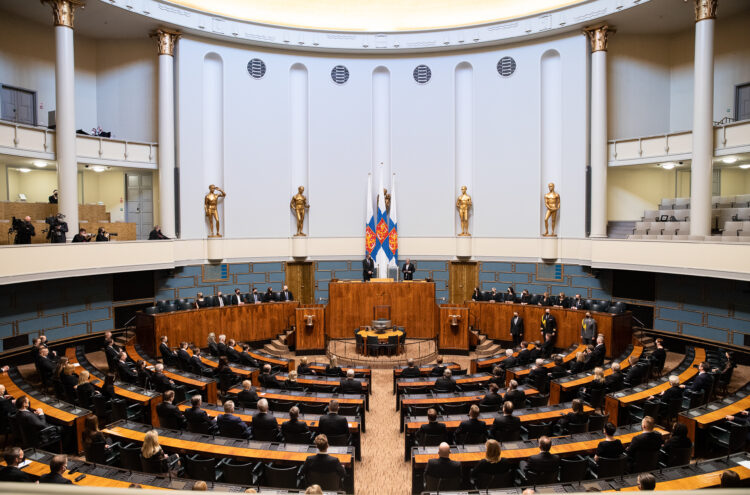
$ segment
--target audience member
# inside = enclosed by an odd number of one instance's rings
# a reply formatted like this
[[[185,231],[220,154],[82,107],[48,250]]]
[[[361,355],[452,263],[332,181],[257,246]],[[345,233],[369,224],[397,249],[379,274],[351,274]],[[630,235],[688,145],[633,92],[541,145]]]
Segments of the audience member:
[[[283,383],[283,388],[287,390],[302,390],[303,388],[297,380],[298,376],[296,371],[293,370],[288,373],[287,378]]]
[[[526,397],[524,392],[518,389],[518,383],[515,379],[509,381],[508,387],[503,397],[503,402],[512,402],[515,410],[516,409],[522,408],[525,404]]]
[[[710,367],[708,363],[704,361],[699,364],[699,372],[688,389],[686,389],[693,393],[702,393],[704,398],[707,399],[711,392],[713,385],[713,379],[709,373]],[[685,388],[684,384],[680,387]]]
[[[259,440],[274,440],[278,433],[279,429],[279,425],[276,419],[269,410],[268,400],[262,398],[258,401],[257,406],[258,412],[253,415],[252,422],[252,430],[254,439]]]
[[[168,378],[164,373],[164,365],[160,363],[157,363],[154,368],[154,373],[150,376],[150,381],[154,389],[159,392],[163,393],[169,390],[174,390],[175,385],[174,381]]]
[[[517,357],[514,357],[514,350],[510,348],[505,350],[506,358],[502,361],[501,361],[500,365],[503,369],[507,370],[514,367],[518,365]]]
[[[461,463],[450,459],[450,445],[444,441],[438,448],[438,458],[434,458],[429,460],[424,472],[425,476],[429,476],[436,479],[461,479]]]
[[[18,447],[6,447],[3,453],[3,458],[6,465],[0,468],[0,482],[32,482],[33,480],[31,476],[24,472],[18,467],[24,460],[24,451]]]
[[[348,394],[362,394],[363,390],[362,383],[354,379],[355,375],[354,369],[348,369],[346,373],[347,374],[346,379],[342,380],[340,387],[341,393]]]
[[[436,364],[432,369],[430,373],[430,376],[434,376],[439,377],[443,375],[443,373],[446,368],[447,367],[443,365],[443,357],[441,356],[437,356],[436,360]]]
[[[514,405],[510,400],[503,403],[502,411],[502,415],[496,417],[493,423],[491,431],[492,437],[499,441],[507,441],[520,438],[520,434],[521,422],[520,418],[513,416]]]
[[[437,410],[431,407],[427,412],[428,423],[421,425],[417,437],[421,444],[424,440],[426,434],[435,437],[439,437],[442,439],[447,439],[447,429],[445,424],[437,421]]]
[[[329,446],[326,434],[320,434],[315,437],[314,443],[318,450],[317,454],[307,457],[302,468],[302,474],[306,479],[312,473],[320,474],[337,473],[341,479],[346,475],[346,473],[338,458],[328,455],[327,452]]]
[[[18,220],[14,218],[12,226],[15,230],[16,235],[14,240],[14,244],[19,245],[31,244],[31,238],[36,235],[34,226],[31,222],[31,216],[26,216],[23,221]]]
[[[614,363],[610,366],[613,372],[605,378],[605,383],[606,389],[608,393],[619,391],[623,387],[624,383],[624,377],[621,371],[620,363]]]
[[[589,358],[589,366],[592,367],[603,366],[606,355],[606,346],[604,342],[604,335],[599,334],[596,340],[596,344]]]
[[[452,392],[456,390],[457,386],[456,381],[452,377],[452,371],[447,367],[444,371],[443,376],[437,379],[434,386],[435,391],[440,392]]]
[[[526,341],[522,341],[517,355],[518,365],[525,365],[531,362],[531,351],[528,347],[528,343]]]
[[[50,472],[40,477],[39,483],[66,484],[72,484],[72,481],[64,477],[63,475],[67,469],[67,465],[68,459],[66,455],[54,455],[50,461]]]
[[[420,370],[416,365],[415,367],[415,362],[413,358],[409,358],[407,362],[407,367],[401,370],[401,378],[415,378],[420,376]]]
[[[251,430],[239,417],[234,415],[234,402],[230,400],[223,403],[224,414],[219,415],[217,418],[217,425],[222,436],[226,436],[234,438],[249,439],[251,438]]]
[[[665,350],[664,345],[663,339],[657,338],[655,341],[656,349],[650,354],[648,359],[652,364],[655,369],[660,371],[663,369],[666,359],[667,355]]]
[[[142,457],[147,460],[154,458],[161,460],[161,472],[167,472],[170,470],[170,466],[176,464],[177,454],[173,454],[171,457],[164,453],[158,441],[158,432],[155,430],[151,430],[145,433],[143,444],[141,450]]]
[[[635,386],[639,384],[643,381],[645,368],[637,365],[639,358],[631,355],[628,359],[630,366],[626,375],[624,379],[625,384],[630,387]]]
[[[664,444],[662,448],[662,454],[661,458],[662,462],[668,466],[672,466],[676,465],[675,461],[676,449],[683,449],[692,448],[693,444],[692,440],[688,437],[688,429],[686,425],[682,423],[676,422],[673,426],[671,436]]]
[[[584,371],[586,365],[584,352],[577,352],[574,360],[570,362],[569,369],[569,374],[576,374],[580,373]]]
[[[336,399],[329,401],[328,413],[319,418],[318,432],[329,436],[336,435],[344,435],[349,433],[348,421],[347,421],[346,417],[338,415],[339,403]]]
[[[527,479],[531,480],[532,473],[537,474],[552,472],[557,472],[560,464],[560,459],[558,455],[550,453],[552,443],[549,437],[543,435],[537,442],[541,453],[530,456],[527,461],[520,461],[520,468],[524,473]]]
[[[492,376],[489,380],[489,383],[495,383],[501,389],[505,387],[505,370],[500,366],[495,366],[492,371]]]
[[[187,420],[182,412],[177,406],[173,404],[175,393],[173,390],[166,390],[163,394],[162,402],[156,406],[157,415],[164,424],[171,424],[170,428],[177,428],[182,429],[187,426]]]
[[[251,356],[250,351],[250,347],[246,344],[242,344],[242,351],[239,355],[240,363],[246,366],[257,368],[260,366],[256,359]],[[299,367],[298,370],[298,374],[304,374],[299,372]]]
[[[661,448],[663,441],[662,435],[654,431],[654,426],[655,422],[653,418],[649,416],[645,416],[641,423],[643,432],[632,439],[630,444],[627,449],[626,452],[631,463],[635,460],[638,455],[642,453],[651,453],[656,452]]]
[[[289,441],[287,437],[309,433],[309,427],[305,421],[300,421],[299,418],[300,411],[297,406],[293,406],[289,412],[289,420],[285,421],[281,426],[282,433],[287,441]]]
[[[596,367],[594,370],[594,378],[586,386],[579,388],[579,398],[581,398],[590,403],[592,399],[596,394],[601,394],[602,398],[606,388],[606,380],[604,374],[604,369],[600,367]]]
[[[308,359],[306,357],[302,357],[299,364],[297,368],[297,371],[298,375],[313,375],[315,374],[313,370],[311,368],[308,363]]]
[[[89,242],[91,239],[91,237],[87,232],[85,228],[80,228],[77,234],[75,234],[72,240],[73,243],[84,242]]]
[[[217,421],[209,417],[207,413],[201,409],[202,399],[201,395],[197,394],[191,397],[191,407],[185,411],[184,415],[188,423],[190,431],[208,434],[218,434],[219,432]]]
[[[314,484],[310,486],[304,491],[305,495],[323,495],[324,493],[320,485]]]
[[[48,203],[51,204],[58,204],[58,190],[56,189],[54,189],[52,195],[51,194],[48,198]]]
[[[111,448],[112,442],[99,428],[98,418],[95,414],[90,414],[84,418],[84,430],[82,434],[82,439],[84,444],[87,448],[94,444],[104,444],[105,449]]]
[[[511,467],[510,463],[506,460],[501,458],[501,448],[500,444],[497,440],[491,439],[486,441],[485,445],[486,451],[485,457],[471,469],[471,477],[475,482],[476,487],[477,478],[484,477],[490,478],[494,476],[501,475],[510,471]],[[484,486],[477,486],[478,490]]]
[[[461,422],[455,433],[457,443],[477,443],[480,441],[485,441],[487,437],[487,424],[479,419],[480,411],[478,406],[475,404],[470,407],[468,419]]]
[[[325,373],[326,376],[333,376],[344,377],[345,375],[341,367],[338,366],[337,359],[334,355],[330,360],[328,365],[326,366]]]
[[[503,400],[501,396],[497,393],[499,389],[498,385],[495,383],[489,383],[489,390],[482,399],[479,404],[486,407],[499,409],[502,404]]]
[[[154,225],[154,226],[152,230],[149,234],[149,240],[160,240],[169,239],[168,237],[161,232],[161,229],[159,225]]]
[[[580,399],[573,399],[571,406],[572,411],[564,415],[561,419],[559,423],[562,429],[567,434],[571,433],[568,430],[569,425],[576,424],[578,425],[583,424],[587,424],[589,419],[588,415],[584,411],[584,402]]]
[[[272,369],[270,364],[264,364],[261,373],[258,378],[260,385],[264,388],[279,388],[279,383],[275,376],[271,375],[271,369]]]
[[[654,476],[650,473],[640,473],[637,479],[638,487],[640,491],[651,491],[655,490],[656,480]]]
[[[593,459],[598,462],[600,458],[615,459],[621,456],[626,450],[619,439],[614,438],[615,433],[617,428],[613,423],[609,422],[604,426],[605,439],[599,442]]]

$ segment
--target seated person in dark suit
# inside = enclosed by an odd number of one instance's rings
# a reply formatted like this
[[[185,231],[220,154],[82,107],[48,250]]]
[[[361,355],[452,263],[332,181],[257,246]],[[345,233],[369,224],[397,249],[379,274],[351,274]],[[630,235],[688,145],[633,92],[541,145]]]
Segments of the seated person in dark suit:
[[[242,351],[239,356],[241,364],[252,367],[256,367],[256,368],[260,367],[258,362],[249,354],[250,348],[248,344],[242,344]]]
[[[293,406],[289,412],[289,420],[285,421],[281,426],[281,431],[284,436],[285,441],[289,441],[287,437],[309,433],[309,428],[306,422],[298,420],[300,412],[298,406]]]
[[[564,415],[561,419],[559,424],[562,430],[567,433],[567,427],[571,424],[584,424],[588,423],[589,417],[584,411],[584,405],[582,399],[573,399],[571,407],[572,411]]]
[[[696,393],[703,393],[703,397],[707,400],[713,388],[713,379],[709,373],[710,367],[707,362],[701,362],[699,365],[699,373],[695,377],[691,385],[686,389],[691,392]],[[680,387],[686,388],[684,384]]]
[[[456,431],[455,435],[456,443],[475,443],[478,441],[485,441],[487,437],[487,424],[483,421],[479,420],[480,411],[478,406],[475,404],[470,407],[469,415],[469,419],[462,421]]]
[[[175,394],[173,390],[168,390],[163,394],[163,398],[161,403],[157,405],[156,410],[162,424],[171,424],[170,428],[177,428],[184,429],[187,425],[187,420],[178,407],[173,404]]]
[[[484,300],[483,293],[480,289],[479,287],[475,287],[474,291],[473,291],[471,299],[474,301],[482,301]]]
[[[544,292],[538,303],[539,306],[543,306],[548,307],[553,306],[553,301],[551,297],[550,299],[548,292]]]
[[[585,368],[585,356],[584,352],[576,352],[576,359],[570,362],[569,367],[569,374],[577,374],[582,372]]]
[[[221,435],[233,438],[250,439],[252,435],[249,427],[239,417],[234,415],[234,402],[231,400],[224,402],[223,406],[225,413],[217,417],[217,424]]]
[[[557,306],[565,308],[570,308],[570,303],[569,298],[565,296],[564,292],[560,292],[557,297],[554,301],[554,306]]]
[[[506,349],[506,357],[499,365],[506,370],[507,370],[516,366],[519,364],[516,357],[514,357],[514,353],[512,349]]]
[[[249,408],[255,408],[259,400],[259,397],[253,386],[251,380],[245,380],[241,383],[243,390],[239,392],[237,397],[238,403],[240,407]]]
[[[192,349],[193,356],[190,359],[191,367],[194,371],[204,376],[214,376],[215,373],[213,368],[210,367],[203,364],[201,357],[201,349],[195,345]]]
[[[188,342],[180,342],[180,346],[177,352],[177,357],[183,368],[190,369],[190,362],[191,356],[188,351]]]
[[[432,369],[430,373],[430,376],[434,376],[438,377],[442,376],[444,371],[447,367],[443,365],[443,357],[441,356],[437,356],[436,360],[436,364]]]
[[[175,352],[170,349],[168,342],[168,336],[161,336],[161,342],[159,348],[161,356],[165,363],[171,362],[177,359],[177,356]]]
[[[497,440],[491,439],[485,443],[486,451],[486,457],[474,466],[471,471],[471,478],[476,481],[480,477],[487,477],[489,478],[509,472],[511,469],[511,464],[506,460],[501,458],[501,448],[500,444]],[[481,486],[477,488],[483,488]]]
[[[541,355],[542,351],[541,346],[541,342],[539,341],[535,341],[534,343],[534,347],[531,349],[529,349],[529,361],[527,362],[535,362]]]
[[[508,387],[503,397],[503,402],[512,402],[515,410],[523,407],[525,405],[526,395],[522,390],[518,390],[518,382],[515,380],[511,380],[508,385]]]
[[[154,366],[154,372],[150,378],[153,388],[157,391],[162,393],[168,390],[173,390],[175,385],[173,381],[166,376],[163,372],[164,368],[164,364],[159,363]]]
[[[671,387],[663,391],[657,396],[650,396],[647,400],[652,400],[657,399],[664,405],[668,404],[673,400],[681,400],[683,396],[683,389],[680,385],[680,381],[679,376],[675,375],[670,375],[668,379]]]
[[[261,387],[266,388],[278,388],[281,386],[275,376],[271,375],[271,364],[264,364],[262,371],[258,378]]]
[[[528,344],[526,341],[522,341],[518,352],[517,359],[519,365],[525,365],[531,362],[531,352],[528,348]]]
[[[191,407],[184,412],[184,415],[188,423],[190,430],[194,432],[205,432],[209,434],[218,434],[219,432],[216,420],[210,418],[206,412],[201,409],[202,399],[201,395],[197,394],[191,397]]]
[[[279,426],[277,421],[273,414],[269,412],[269,407],[267,399],[260,399],[257,404],[258,412],[253,415],[252,426],[253,436],[255,439],[270,440],[274,440],[279,430]]]
[[[444,370],[443,376],[437,379],[434,386],[434,390],[443,392],[444,391],[451,392],[455,391],[457,386],[456,381],[452,377],[452,371],[448,368]]]
[[[521,424],[520,418],[516,417],[512,415],[514,409],[513,402],[507,401],[503,403],[502,415],[496,417],[492,426],[491,433],[492,437],[499,441],[505,441],[506,438],[516,438],[517,432],[520,432]]]
[[[578,394],[580,398],[586,401],[591,401],[593,396],[599,393],[603,395],[606,391],[606,380],[604,376],[604,369],[600,367],[596,367],[594,370],[594,378],[585,386],[580,388]]]
[[[669,462],[674,455],[676,455],[675,449],[685,449],[693,447],[693,443],[688,435],[688,430],[686,425],[682,423],[676,422],[673,427],[671,436],[664,444],[662,448],[661,461],[668,465],[674,465]]]
[[[629,356],[629,362],[630,366],[624,379],[626,386],[635,386],[639,384],[643,381],[644,376],[644,368],[636,365],[640,359],[634,356]]]
[[[590,356],[589,361],[589,367],[603,366],[606,354],[606,346],[604,343],[604,336],[602,335],[597,336],[596,345],[593,350]]]
[[[345,374],[340,366],[338,366],[336,357],[334,356],[329,360],[329,364],[326,366],[325,373],[326,376],[335,376],[344,377]]]
[[[415,362],[413,358],[409,358],[407,362],[407,367],[401,370],[400,378],[414,378],[419,377],[421,373],[419,367],[415,366]]]
[[[624,376],[620,369],[620,363],[613,363],[611,368],[614,372],[605,378],[605,384],[607,392],[611,393],[612,392],[618,391],[623,388],[624,382]]]
[[[40,477],[39,483],[72,484],[72,481],[62,476],[67,469],[67,465],[68,459],[66,455],[54,455],[50,462],[50,472]]]
[[[307,357],[302,357],[298,366],[297,367],[297,371],[298,375],[314,375],[315,373],[311,368],[308,363]]]
[[[45,347],[40,347],[39,352],[36,363],[37,368],[41,376],[43,383],[50,383],[52,379],[54,371],[56,367],[56,363],[49,356],[49,349]]]
[[[499,389],[498,385],[495,383],[490,383],[488,392],[483,398],[480,402],[480,405],[487,406],[497,407],[499,409],[503,402],[502,397],[497,393]]]
[[[546,436],[541,436],[538,441],[540,453],[530,456],[528,461],[520,461],[520,469],[524,472],[527,479],[530,477],[530,471],[537,474],[549,472],[556,472],[559,470],[560,460],[559,456],[549,452],[552,444],[550,438]]]
[[[338,415],[339,403],[336,399],[329,401],[328,414],[322,415],[319,419],[318,432],[327,435],[338,435],[349,434],[348,422],[346,417]]]
[[[620,457],[626,450],[619,439],[614,438],[617,427],[609,421],[604,427],[605,439],[600,441],[597,445],[594,461],[598,462],[600,458],[614,459]]]
[[[663,367],[666,360],[667,354],[663,344],[663,339],[659,338],[655,340],[656,348],[649,356],[648,358],[652,363],[655,368],[661,370]]]
[[[429,476],[438,479],[461,479],[461,463],[450,459],[450,445],[444,442],[439,445],[438,452],[439,457],[429,460],[424,472],[425,476]]]
[[[276,302],[277,300],[276,296],[271,287],[268,287],[266,292],[264,294],[263,302]]]
[[[564,363],[564,358],[558,354],[553,357],[554,366],[548,369],[548,373],[557,375],[561,375],[567,373]]]
[[[492,376],[489,380],[489,383],[493,383],[497,384],[499,388],[505,388],[505,370],[500,366],[495,366],[492,372]]]
[[[216,343],[216,347],[218,351],[218,355],[221,356],[226,356],[227,354],[227,349],[228,347],[226,343],[226,335],[222,334],[218,336],[218,342]]]
[[[354,379],[355,373],[353,369],[349,369],[347,372],[347,377],[341,381],[340,392],[346,394],[362,394],[363,390],[362,383],[357,381]]]
[[[204,296],[202,292],[198,292],[195,299],[194,304],[194,308],[197,309],[208,307],[209,305],[208,301],[204,298]]]
[[[241,362],[240,354],[235,348],[237,342],[233,339],[229,339],[226,349],[226,355],[230,362]]]
[[[31,482],[33,481],[32,477],[17,467],[24,459],[24,453],[22,449],[18,447],[6,447],[3,453],[3,458],[6,464],[7,465],[0,468],[0,482]]]
[[[528,290],[524,289],[521,294],[520,297],[520,303],[523,304],[528,304],[531,300],[531,296]]]
[[[437,412],[433,407],[427,411],[428,423],[421,425],[416,437],[421,440],[426,436],[424,435],[439,436],[442,440],[447,439],[447,430],[446,425],[437,421]]]
[[[50,426],[47,422],[43,411],[40,407],[33,411],[29,410],[29,398],[26,396],[22,396],[16,399],[16,407],[17,409],[16,418],[22,431],[27,432],[26,436],[32,436],[31,431],[34,430],[36,432]],[[60,427],[54,427],[58,433],[60,431]]]
[[[626,451],[631,464],[640,453],[647,453],[658,452],[664,442],[661,434],[653,431],[655,422],[653,418],[649,416],[645,416],[641,424],[643,432],[633,438]]]
[[[529,372],[527,382],[533,385],[544,383],[549,381],[549,369],[544,366],[544,361],[542,358],[538,358],[533,366]]]
[[[328,444],[328,440],[325,434],[318,434],[315,439],[314,442],[318,450],[318,454],[307,457],[302,468],[302,475],[306,478],[312,473],[324,474],[333,473],[337,473],[341,479],[345,477],[346,473],[344,468],[336,457],[327,454]]]
[[[12,396],[6,394],[6,387],[2,384],[0,384],[0,416],[6,418],[10,416],[15,414],[16,410],[14,403],[15,401]],[[4,372],[6,371],[3,367],[0,371]]]

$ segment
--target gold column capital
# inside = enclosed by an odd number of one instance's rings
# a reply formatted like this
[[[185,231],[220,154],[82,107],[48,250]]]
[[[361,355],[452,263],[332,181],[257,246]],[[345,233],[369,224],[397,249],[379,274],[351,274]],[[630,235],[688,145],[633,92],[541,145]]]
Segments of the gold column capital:
[[[615,33],[616,29],[606,24],[602,24],[594,26],[583,28],[583,33],[589,38],[591,45],[591,49],[592,53],[598,51],[607,51],[608,39],[610,35]]]
[[[62,26],[74,29],[74,14],[76,8],[82,8],[86,5],[84,0],[41,0],[41,3],[49,4],[52,8],[54,23],[55,26]]]
[[[165,28],[159,28],[151,34],[151,37],[155,39],[157,43],[158,53],[160,55],[165,55],[174,56],[174,50],[178,39],[182,34],[178,31],[172,30]]]
[[[708,19],[715,19],[718,4],[718,0],[695,0],[695,10],[696,22]]]

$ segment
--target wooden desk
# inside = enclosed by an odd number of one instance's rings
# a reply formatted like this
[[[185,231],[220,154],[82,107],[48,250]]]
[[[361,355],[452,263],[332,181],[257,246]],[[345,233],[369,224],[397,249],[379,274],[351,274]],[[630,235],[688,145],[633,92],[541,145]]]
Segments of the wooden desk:
[[[258,381],[259,370],[260,369],[229,362],[229,366],[232,372],[240,376],[241,380],[249,379],[256,386],[260,385]],[[215,357],[201,352],[200,359],[203,364],[209,367],[216,369],[218,368],[219,364]],[[192,356],[193,354],[191,349],[186,349],[187,353]],[[216,402],[215,400],[210,402]]]
[[[450,305],[440,305],[438,309],[438,347],[440,352],[445,353],[455,353],[468,355],[470,343],[469,338],[469,312],[467,308],[463,307],[457,307]]]
[[[437,364],[428,364],[419,366],[420,375],[425,376],[431,376],[432,369],[438,365]],[[393,393],[396,394],[396,382],[399,377],[404,369],[406,369],[406,366],[401,366],[403,367],[394,368],[393,373]],[[461,366],[454,362],[445,362],[441,365],[453,371],[460,370]]]
[[[416,378],[401,378],[396,381],[396,408],[398,411],[400,395],[406,387],[434,387],[435,384],[438,377],[420,377]],[[458,385],[478,384],[486,387],[493,375],[485,373],[477,373],[479,374],[465,375],[461,375],[453,377]]]
[[[472,359],[470,362],[469,373],[476,373],[479,371],[483,371],[492,372],[495,367],[501,363],[509,356],[503,351],[502,353],[484,358],[480,358]],[[534,349],[536,347],[534,343],[526,345],[528,350]],[[515,351],[513,354],[514,357],[518,357],[519,351]]]
[[[525,304],[467,301],[475,327],[479,329],[491,339],[506,341],[511,341],[510,330],[510,321],[515,310],[524,319],[525,329],[524,340],[528,341],[541,340],[540,323],[546,307]],[[608,358],[620,355],[632,340],[632,316],[630,312],[618,315],[590,311],[592,316],[597,322],[598,332],[604,334]],[[564,348],[580,342],[580,334],[581,322],[585,315],[585,310],[566,309],[559,307],[549,307],[551,314],[556,318],[558,326],[556,346]]]
[[[512,368],[506,371],[506,385],[509,385],[510,380],[514,379],[520,382],[522,378],[526,377],[530,372],[533,363],[526,365]],[[582,352],[587,348],[582,344],[574,344],[562,353],[563,357],[563,363],[567,363],[575,359],[577,352]],[[554,365],[554,361],[550,360],[546,360],[543,366],[546,368],[552,368]]]
[[[291,302],[275,302],[256,304],[248,304],[185,310],[149,315],[139,311],[136,316],[136,332],[138,341],[147,353],[155,356],[160,337],[166,335],[170,342],[192,342],[202,347],[205,346],[207,329],[219,328],[228,338],[240,341],[262,341],[274,339],[284,329],[289,327],[299,303],[294,301]]]
[[[162,394],[135,386],[116,381],[114,387],[115,394],[119,397],[129,401],[139,403],[150,412],[151,425],[159,426],[159,420],[156,408],[162,401]],[[67,347],[65,354],[69,359],[69,363],[87,370],[90,374],[90,381],[96,388],[101,389],[104,384],[104,374],[92,365],[85,356],[84,350],[83,346]]]
[[[295,370],[295,359],[289,359],[272,355],[262,351],[256,350],[249,350],[248,353],[253,359],[264,364],[269,364],[273,367],[279,368],[277,367],[283,368],[289,371]],[[239,352],[242,352],[242,348],[239,344],[233,348]]]
[[[724,420],[725,417],[729,415],[734,416],[743,411],[750,409],[750,382],[733,394],[719,401],[714,401],[703,406],[679,413],[677,420],[687,426],[690,437],[695,444],[696,439],[696,429],[705,429]]]
[[[666,375],[661,379],[659,383],[652,386],[644,385],[606,395],[605,408],[610,415],[609,421],[618,426],[619,408],[648,399],[648,397],[657,395],[671,386]],[[706,353],[704,348],[695,348],[694,357],[689,361],[687,355],[680,366],[685,369],[677,375],[679,379],[679,383],[682,384],[693,378],[698,372],[697,368],[698,364],[706,360]]]
[[[743,481],[750,479],[750,469],[743,466],[732,463],[732,465],[714,471],[662,482],[657,482],[655,488],[656,491],[696,490],[710,488],[719,488],[721,483],[720,477],[723,472],[729,470],[736,472]],[[620,488],[620,491],[639,491],[638,485],[625,487]],[[733,489],[737,493],[746,493],[747,488],[743,489]],[[722,462],[724,458],[715,460],[716,463]],[[743,460],[747,461],[747,455]],[[731,456],[737,458],[740,456]],[[700,462],[695,465],[700,465]]]
[[[347,366],[341,369],[353,369],[355,372],[355,376],[360,375],[365,375],[370,381],[370,385],[372,385],[371,374],[372,376],[372,369],[362,366]],[[324,374],[326,369],[327,363],[314,362],[312,363],[308,363],[308,366],[315,372],[319,374]]]
[[[184,385],[192,389],[199,389],[205,397],[207,402],[212,403],[217,403],[218,399],[217,388],[217,381],[198,376],[193,374],[165,366],[163,374],[176,383]],[[142,360],[154,367],[158,362],[156,359],[152,358],[142,351],[139,345],[126,345],[126,351],[129,358],[136,362]]]
[[[73,404],[68,404],[53,397],[42,394],[32,388],[25,382],[16,368],[12,367],[6,372],[0,372],[0,384],[5,385],[6,393],[16,398],[26,395],[29,399],[29,410],[42,409],[46,417],[52,419],[54,422],[73,429],[77,444],[77,452],[81,454],[84,450],[82,435],[84,428],[85,417],[92,413],[88,410],[80,408]],[[61,404],[60,407],[53,406],[57,403]]]
[[[550,397],[549,404],[555,404],[561,401],[561,397],[565,394],[569,394],[579,387],[583,386],[593,381],[594,377],[593,370],[566,378],[552,380],[550,383]],[[643,351],[643,347],[630,345],[630,352],[626,351],[618,360],[622,373],[630,366],[629,357],[640,358]],[[612,363],[605,366],[604,373],[605,378],[614,372],[611,367]]]
[[[295,343],[297,351],[304,351],[308,354],[325,352],[326,319],[325,314],[325,306],[321,305],[306,305],[296,309],[296,332]]]
[[[435,284],[430,282],[415,282],[411,283],[395,282],[368,283],[350,281],[330,283],[328,287],[329,293],[329,302],[326,310],[327,330],[329,338],[351,338],[353,329],[370,325],[373,319],[373,307],[382,305],[390,306],[390,318],[394,326],[401,326],[407,329],[409,338],[434,338],[437,334],[437,307],[435,303]]]

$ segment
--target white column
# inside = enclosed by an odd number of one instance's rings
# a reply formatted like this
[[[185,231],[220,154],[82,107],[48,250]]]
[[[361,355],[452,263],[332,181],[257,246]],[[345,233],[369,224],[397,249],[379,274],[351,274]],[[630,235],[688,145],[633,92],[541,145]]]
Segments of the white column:
[[[383,162],[383,169],[384,187],[390,187],[391,167],[391,149],[390,94],[390,72],[387,68],[380,66],[374,69],[372,75],[372,135],[373,157],[373,170],[378,178],[378,168]],[[382,195],[382,190],[377,192]]]
[[[64,214],[70,233],[68,240],[72,239],[73,233],[77,233],[79,227],[78,212],[78,194],[75,113],[74,52],[74,10],[83,4],[77,0],[48,0],[52,8],[55,26],[55,39],[56,61],[55,71],[56,93],[56,148],[59,198],[58,211]]]
[[[174,49],[179,33],[161,29],[155,32],[153,36],[157,39],[159,54],[158,99],[158,160],[159,182],[159,207],[160,217],[158,222],[164,235],[171,238],[175,238],[175,187],[174,180],[175,158],[174,115]]]
[[[455,183],[454,194],[459,197],[462,186],[466,186],[469,196],[473,191],[473,153],[474,135],[473,128],[474,120],[473,105],[474,101],[473,84],[473,66],[467,62],[461,62],[454,69],[454,115]],[[462,233],[460,217],[455,214],[455,233]],[[469,217],[469,232],[473,231],[473,208]]]
[[[290,89],[291,129],[290,141],[291,145],[292,181],[290,185],[290,198],[298,193],[298,187],[302,186],[309,200],[311,196],[308,186],[309,166],[309,104],[308,71],[305,65],[296,62],[290,69]],[[294,235],[296,231],[296,219],[294,213],[290,210],[289,215],[290,235]],[[308,211],[305,222],[308,226],[308,233],[310,222],[310,212]],[[300,246],[306,241],[297,241]]]
[[[607,237],[607,169],[608,165],[607,154],[607,43],[608,35],[614,31],[606,25],[584,30],[591,40],[591,84],[590,149],[591,176],[590,205],[590,237],[595,238]]]
[[[713,156],[713,83],[714,74],[713,46],[716,0],[696,0],[695,50],[694,63],[693,127],[692,131],[693,151],[691,170],[690,229],[690,236],[702,237],[711,235],[712,160]]]

